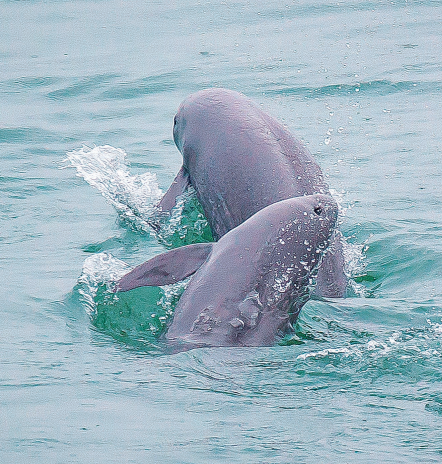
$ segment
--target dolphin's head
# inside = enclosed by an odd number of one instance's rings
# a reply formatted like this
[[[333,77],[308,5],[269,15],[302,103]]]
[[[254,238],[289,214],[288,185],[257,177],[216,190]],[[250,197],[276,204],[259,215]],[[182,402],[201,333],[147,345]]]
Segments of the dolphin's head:
[[[304,242],[308,241],[312,244],[314,248],[321,250],[325,250],[329,243],[330,238],[336,226],[338,215],[338,206],[332,195],[320,194],[316,194],[299,197],[295,199],[287,200],[293,202],[297,209],[293,223],[298,225],[297,230],[299,235],[304,238]],[[309,247],[305,248],[307,252]]]
[[[174,118],[173,135],[174,141],[183,158],[183,166],[189,171],[195,162],[195,154],[198,149],[199,143],[207,137],[211,137],[211,131],[207,129],[206,124],[210,116],[212,108],[211,103],[211,89],[207,89],[195,93],[187,97],[180,105]]]
[[[275,252],[286,261],[291,261],[299,266],[299,275],[309,275],[317,268],[330,243],[330,239],[336,227],[338,215],[338,205],[331,195],[316,194],[294,198],[279,203],[287,207],[287,217],[282,221],[283,225],[279,228],[274,248]]]
[[[311,279],[329,243],[330,238],[336,225],[338,210],[336,202],[331,196],[318,194],[284,200],[266,207],[221,238],[214,246],[211,255],[192,278],[175,311],[175,317],[167,335],[169,340],[184,340],[189,343],[213,346],[243,345],[248,346],[271,345],[284,327],[295,320],[302,306],[308,299]]]
[[[222,88],[209,88],[197,92],[187,97],[180,105],[174,119],[173,135],[175,143],[180,152],[184,155],[184,150],[186,143],[191,144],[194,149],[197,146],[199,141],[207,135],[209,138],[213,138],[213,127],[219,125],[222,120],[227,118],[226,116],[231,110],[230,108],[239,105],[247,106],[251,104],[245,97],[237,92]]]
[[[261,251],[258,263],[259,275],[257,282],[256,291],[263,308],[262,315],[268,321],[243,335],[244,344],[253,345],[262,345],[269,333],[266,326],[272,322],[276,324],[281,322],[292,323],[296,320],[300,310],[307,300],[312,289],[313,278],[329,245],[333,233],[335,229],[338,215],[338,207],[336,201],[329,195],[316,194],[288,199],[271,205],[255,215],[252,219],[267,220],[272,231]]]

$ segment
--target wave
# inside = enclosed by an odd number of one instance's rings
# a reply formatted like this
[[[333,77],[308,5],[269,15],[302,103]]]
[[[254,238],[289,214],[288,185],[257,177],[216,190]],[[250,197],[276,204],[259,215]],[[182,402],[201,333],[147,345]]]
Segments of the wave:
[[[285,5],[276,9],[270,4],[268,9],[263,14],[267,17],[281,19],[281,18],[294,20],[303,17],[310,17],[341,14],[348,16],[350,11],[354,13],[363,12],[368,12],[375,11],[380,12],[384,10],[397,10],[405,7],[409,8],[413,4],[425,5],[431,7],[441,6],[440,0],[397,0],[393,2],[387,0],[373,1],[368,1],[348,2],[301,2],[295,4]]]
[[[105,198],[116,210],[123,222],[129,225],[132,229],[148,233],[152,232],[153,225],[162,244],[172,248],[192,243],[213,241],[210,228],[197,199],[195,191],[191,188],[179,198],[169,217],[163,217],[156,207],[162,195],[155,174],[148,172],[138,175],[132,175],[129,171],[126,154],[123,150],[109,146],[100,146],[92,148],[86,147],[67,153],[67,160],[77,171],[77,175],[81,177],[93,187],[99,190]]]
[[[119,74],[98,74],[100,75],[88,76],[81,78],[75,79],[75,82],[69,85],[50,92],[46,94],[47,98],[54,100],[65,100],[71,98],[77,98],[82,95],[88,95],[92,92],[101,89],[103,85],[107,85],[119,77]]]
[[[34,127],[13,127],[9,128],[0,128],[0,143],[27,143],[30,139],[35,143],[48,143],[58,139],[54,133],[45,130],[40,128]]]
[[[128,264],[114,257],[109,253],[103,252],[92,255],[84,261],[82,273],[78,280],[75,290],[84,306],[94,328],[108,335],[131,349],[141,350],[152,354],[164,352],[161,345],[160,337],[165,331],[174,308],[188,281],[184,281],[177,284],[163,287],[145,287],[124,293],[114,293],[115,283],[132,268]]]
[[[46,93],[46,97],[52,100],[62,100],[74,99],[83,96],[92,97],[95,101],[116,100],[128,100],[146,95],[172,91],[178,86],[180,74],[176,72],[167,73],[143,77],[138,79],[130,80],[124,80],[124,77],[118,74],[108,73],[74,78],[70,78],[68,85],[60,86],[60,79],[37,78],[22,80],[8,81],[8,86],[13,91],[19,91],[24,89],[28,86],[37,87],[44,87],[58,84],[59,88]]]
[[[93,148],[85,147],[68,153],[66,162],[77,170],[77,175],[96,188],[115,209],[123,223],[138,232],[147,233],[152,232],[152,224],[158,225],[156,236],[161,243],[168,247],[178,247],[186,244],[212,240],[210,229],[192,188],[179,198],[176,206],[169,217],[163,219],[159,214],[156,206],[162,194],[154,174],[147,172],[140,175],[132,175],[129,171],[126,154],[123,150],[109,146],[99,146]],[[159,339],[187,282],[183,281],[175,285],[161,288],[156,287],[136,289],[130,292],[116,295],[113,291],[116,281],[131,269],[129,265],[114,257],[108,252],[99,252],[86,259],[76,289],[95,328],[107,334],[128,346],[155,353],[159,348]],[[110,247],[96,245],[87,247],[87,251],[94,251]],[[112,251],[113,240],[107,240]]]
[[[35,77],[21,77],[14,79],[10,79],[2,82],[2,86],[4,87],[6,93],[13,93],[26,92],[30,90],[42,87],[46,87],[57,84],[61,80],[57,77],[43,76],[37,76]]]
[[[171,362],[175,377],[179,378],[183,387],[229,395],[233,394],[250,398],[255,397],[283,398],[287,406],[293,399],[298,409],[301,392],[323,391],[326,396],[331,392],[366,394],[371,398],[406,400],[418,400],[430,412],[440,415],[442,401],[440,390],[442,324],[436,311],[428,307],[426,311],[413,321],[402,313],[403,303],[396,311],[390,307],[388,302],[364,309],[367,305],[361,300],[353,301],[347,313],[324,302],[309,301],[302,311],[296,329],[297,342],[281,346],[254,348],[218,348],[202,349],[179,354],[175,363]]]
[[[373,80],[366,82],[358,82],[350,84],[335,84],[318,87],[296,86],[292,86],[274,83],[273,87],[265,89],[264,93],[270,95],[298,96],[306,99],[330,96],[383,96],[399,93],[404,93],[416,95],[439,93],[442,89],[442,81],[423,82],[421,81],[403,81],[395,82],[388,80]]]
[[[161,217],[155,206],[161,197],[162,193],[158,186],[155,175],[147,172],[141,175],[132,175],[129,171],[126,154],[123,150],[109,146],[101,146],[92,148],[86,147],[67,153],[67,162],[76,169],[78,175],[99,191],[116,210],[123,224],[138,232],[149,233],[155,224],[155,237],[159,243],[168,248],[173,248],[192,243],[213,241],[211,231],[195,192],[192,188],[180,197],[170,216]],[[169,288],[142,288],[116,296],[112,290],[115,282],[131,269],[128,265],[112,256],[113,244],[122,245],[112,240],[106,240],[107,245],[88,247],[92,251],[102,251],[85,260],[82,274],[78,281],[78,291],[81,295],[94,327],[107,333],[113,337],[133,345],[138,339],[149,345],[158,343],[158,337],[164,332],[167,320],[173,312],[178,297],[187,285],[185,281]],[[363,272],[362,260],[363,246],[349,243],[343,238],[343,243],[347,273],[350,277]],[[332,192],[340,206],[340,222],[344,219],[348,207],[344,205],[344,195]],[[362,284],[351,280],[351,294],[364,297],[366,291]],[[150,247],[151,252],[156,248]]]
[[[125,100],[140,97],[146,95],[173,91],[178,85],[179,78],[179,73],[167,73],[154,76],[150,76],[134,80],[133,81],[121,82],[106,90],[99,95],[99,100]]]

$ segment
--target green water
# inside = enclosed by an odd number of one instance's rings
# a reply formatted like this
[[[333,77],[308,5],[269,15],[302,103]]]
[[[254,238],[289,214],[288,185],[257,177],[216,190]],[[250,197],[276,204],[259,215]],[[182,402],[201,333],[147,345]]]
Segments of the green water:
[[[0,1],[0,269],[1,273],[0,374],[0,461],[5,463],[32,462],[118,462],[193,463],[440,462],[442,453],[442,316],[441,111],[442,49],[440,29],[441,1],[199,2],[37,1]],[[127,269],[175,245],[211,239],[196,204],[177,212],[162,236],[154,235],[144,221],[150,204],[169,186],[182,162],[172,140],[173,115],[182,100],[190,93],[209,86],[222,86],[243,92],[290,128],[313,152],[342,206],[342,230],[347,240],[347,262],[353,286],[346,300],[310,300],[302,310],[294,336],[284,344],[270,348],[201,349],[174,355],[164,354],[157,342],[171,315],[181,288],[137,290],[114,302],[105,284]],[[104,191],[89,183],[66,160],[69,153],[106,146],[123,149],[116,161],[88,165],[107,186]]]

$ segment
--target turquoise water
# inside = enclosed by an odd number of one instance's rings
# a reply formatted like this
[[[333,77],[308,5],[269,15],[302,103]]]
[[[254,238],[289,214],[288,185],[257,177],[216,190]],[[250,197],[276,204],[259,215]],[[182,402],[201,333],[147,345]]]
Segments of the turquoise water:
[[[193,463],[441,462],[442,456],[442,254],[441,173],[442,68],[441,1],[291,1],[217,2],[115,1],[4,1],[0,1],[0,269],[1,273],[0,374],[0,462]],[[224,86],[247,94],[290,128],[312,150],[340,202],[352,290],[345,300],[311,300],[303,309],[295,335],[283,347],[203,349],[173,355],[163,354],[158,340],[182,288],[141,289],[114,301],[105,286],[128,268],[172,246],[211,238],[194,198],[186,199],[158,237],[144,223],[156,199],[167,189],[182,161],[172,139],[172,120],[178,105],[190,93],[209,86]]]

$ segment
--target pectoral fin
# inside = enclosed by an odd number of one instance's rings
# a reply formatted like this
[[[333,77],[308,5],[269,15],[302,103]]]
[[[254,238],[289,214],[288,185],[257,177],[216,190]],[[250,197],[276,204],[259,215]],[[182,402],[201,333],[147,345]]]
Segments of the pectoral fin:
[[[181,167],[180,171],[179,171],[171,185],[167,191],[162,198],[157,206],[161,211],[169,213],[176,204],[176,198],[184,193],[190,184],[189,174],[185,168]]]
[[[159,255],[140,265],[124,276],[117,282],[116,291],[126,291],[143,286],[160,286],[172,284],[182,280],[196,272],[205,261],[212,251],[213,243],[202,243],[197,244],[189,245],[174,249]]]

